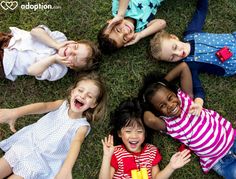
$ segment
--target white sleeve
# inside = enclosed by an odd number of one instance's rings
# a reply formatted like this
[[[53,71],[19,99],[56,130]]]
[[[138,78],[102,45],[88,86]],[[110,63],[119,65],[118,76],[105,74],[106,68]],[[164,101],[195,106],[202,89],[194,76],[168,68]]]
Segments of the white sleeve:
[[[56,63],[51,65],[41,74],[43,75],[39,76],[36,76],[37,81],[38,80],[42,80],[55,81],[60,79],[65,76],[66,72],[67,74],[68,69],[67,67],[61,64]]]

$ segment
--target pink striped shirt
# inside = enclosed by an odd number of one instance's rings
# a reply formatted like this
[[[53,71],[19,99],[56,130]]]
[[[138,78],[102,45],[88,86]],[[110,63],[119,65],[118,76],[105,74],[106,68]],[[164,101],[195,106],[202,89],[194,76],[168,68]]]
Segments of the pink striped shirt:
[[[186,94],[179,89],[177,96],[181,102],[181,107],[182,111],[180,117],[168,117],[160,116],[165,120],[167,128],[167,134],[183,143],[191,149],[194,153],[200,157],[200,163],[203,170],[206,173],[212,168],[214,164],[225,155],[226,155],[229,150],[233,144],[234,140],[234,130],[232,127],[231,123],[221,116],[216,112],[212,110],[205,109],[203,108],[200,116],[197,116],[189,114],[189,110],[190,106],[193,102],[191,98]]]
[[[115,169],[115,174],[113,175],[113,179],[125,179],[129,178],[131,179],[131,170],[135,169],[146,168],[147,168],[148,172],[148,178],[151,179],[152,177],[151,173],[152,167],[158,164],[162,158],[157,148],[153,145],[149,144],[145,144],[145,145],[141,152],[139,153],[129,153],[123,145],[119,145],[115,147],[115,150],[113,154],[111,162],[111,166]]]

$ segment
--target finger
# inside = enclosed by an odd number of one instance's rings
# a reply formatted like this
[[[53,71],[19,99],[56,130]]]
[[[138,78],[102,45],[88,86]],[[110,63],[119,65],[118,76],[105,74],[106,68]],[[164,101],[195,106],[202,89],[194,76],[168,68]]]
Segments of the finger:
[[[10,129],[14,134],[16,131],[14,124],[8,124],[10,125]]]

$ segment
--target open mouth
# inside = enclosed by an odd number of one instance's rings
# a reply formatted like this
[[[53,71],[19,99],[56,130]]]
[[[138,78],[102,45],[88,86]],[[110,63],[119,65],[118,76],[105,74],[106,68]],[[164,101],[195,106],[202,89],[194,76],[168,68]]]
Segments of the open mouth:
[[[139,142],[137,141],[129,141],[129,143],[131,147],[132,148],[136,148],[136,147]]]
[[[132,29],[128,24],[124,25],[129,29],[129,33],[132,33]]]
[[[66,52],[68,48],[67,46],[66,49],[64,51],[64,55],[66,58]]]
[[[176,107],[172,110],[170,112],[172,116],[173,114],[173,116],[177,114],[179,112],[179,108],[177,104]]]
[[[75,99],[74,103],[76,108],[80,109],[84,104],[85,103],[78,101],[80,100]]]

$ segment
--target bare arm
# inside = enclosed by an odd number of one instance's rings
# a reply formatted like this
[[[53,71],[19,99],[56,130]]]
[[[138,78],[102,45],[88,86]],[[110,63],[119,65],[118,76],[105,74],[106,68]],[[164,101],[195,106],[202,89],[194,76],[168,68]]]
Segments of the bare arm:
[[[119,7],[117,15],[115,15],[115,17],[107,22],[109,22],[109,24],[107,28],[111,30],[114,26],[115,25],[124,19],[125,14],[128,6],[129,0],[120,0],[119,3]]]
[[[47,45],[48,46],[58,50],[60,46],[60,44],[48,35],[48,34],[43,28],[37,27],[35,28],[33,28],[30,33],[31,33],[31,35],[41,42]]]
[[[56,63],[56,57],[59,55],[53,55],[48,57],[47,57],[44,59],[42,59],[33,64],[27,68],[27,71],[29,75],[34,76],[38,76],[42,75],[43,72],[51,65],[55,63]]]
[[[191,97],[193,98],[193,92],[192,81],[192,77],[191,72],[188,66],[185,62],[182,62],[174,68],[169,72],[168,73],[165,77],[166,80],[168,81],[172,81],[177,78],[178,78],[179,76],[180,80],[181,89],[185,92]]]
[[[156,179],[168,179],[172,174],[175,170],[182,167],[190,161],[190,157],[191,155],[189,154],[189,150],[183,150],[185,151],[175,153],[171,158],[170,161],[164,169],[160,171],[160,169],[157,173],[155,177],[152,178]]]
[[[153,114],[153,113],[149,111],[145,111],[144,114],[144,123],[149,127],[155,130],[162,131],[166,131],[166,125],[164,121],[158,117]]]
[[[58,179],[72,179],[72,170],[78,156],[80,151],[81,146],[86,136],[87,131],[88,133],[88,127],[86,126],[84,126],[79,128],[71,144],[70,149],[64,162],[60,170],[56,176],[55,178]]]
[[[16,131],[14,127],[16,120],[21,117],[26,115],[35,114],[42,114],[56,109],[62,104],[63,100],[58,100],[53,102],[49,102],[35,103],[31,104],[16,108],[10,109],[0,109],[0,123],[6,123],[10,125],[10,127],[11,131],[15,132]]]
[[[99,174],[99,179],[112,179],[115,172],[115,170],[110,164],[110,160],[111,162],[112,155],[114,151],[113,138],[113,136],[109,135],[108,138],[106,136],[104,140],[102,140],[103,148],[103,158],[101,168]]]
[[[118,14],[117,15],[124,17],[128,6],[129,0],[119,0],[119,5]]]

